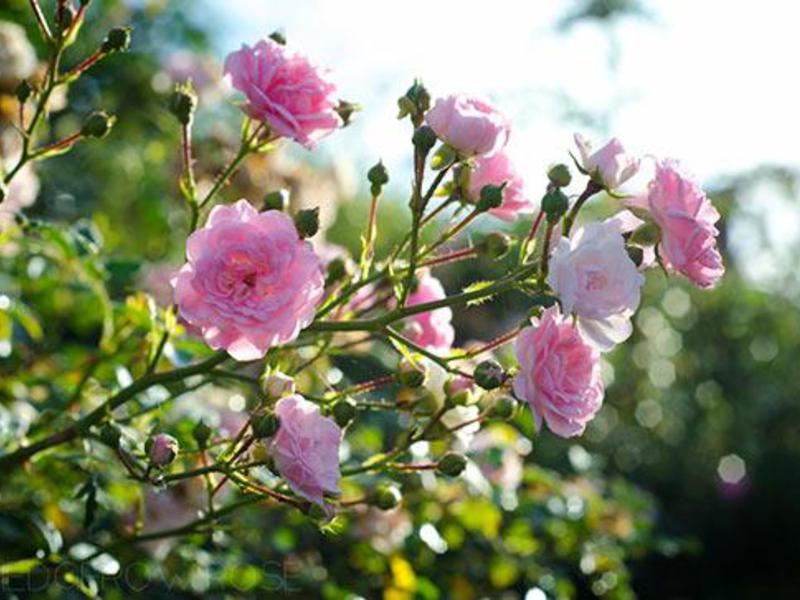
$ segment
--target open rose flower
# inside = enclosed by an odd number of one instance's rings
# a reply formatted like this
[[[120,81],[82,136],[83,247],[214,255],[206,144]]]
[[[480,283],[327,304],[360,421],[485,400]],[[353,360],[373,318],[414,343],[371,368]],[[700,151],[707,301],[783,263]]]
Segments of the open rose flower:
[[[474,168],[470,174],[467,195],[472,202],[478,202],[482,188],[488,185],[498,186],[506,184],[503,190],[502,203],[499,207],[490,209],[489,213],[507,222],[514,221],[519,215],[533,212],[536,207],[526,194],[523,180],[505,152],[501,151],[491,156],[476,159]]]
[[[638,173],[640,161],[629,156],[625,151],[620,141],[616,138],[612,138],[605,146],[594,152],[589,142],[579,134],[576,133],[574,137],[580,156],[580,166],[607,190],[614,190]]]
[[[489,104],[475,98],[462,95],[451,95],[437,100],[426,116],[427,123],[441,140],[447,143],[463,156],[491,155],[503,148],[507,142],[510,132],[510,125],[505,117]]]
[[[648,210],[661,231],[659,247],[661,257],[666,269],[684,274],[693,284],[701,288],[712,288],[722,276],[725,270],[717,244],[718,231],[715,224],[721,216],[697,183],[681,171],[677,161],[666,160],[656,165],[656,175],[649,185],[647,197],[638,203]]]
[[[599,352],[585,341],[569,318],[564,318],[554,305],[543,312],[541,319],[532,319],[532,326],[523,329],[516,340],[515,349],[520,369],[513,381],[513,389],[516,396],[530,405],[538,432],[544,420],[550,430],[562,437],[579,436],[601,407],[604,391],[600,373]]]
[[[278,470],[294,492],[310,501],[325,507],[324,493],[339,494],[339,447],[343,432],[331,418],[321,416],[318,406],[296,394],[281,399],[275,406],[275,412],[280,421],[279,429],[270,442],[270,450]]]
[[[617,220],[612,219],[606,222],[590,223],[574,231],[569,238],[561,238],[551,255],[548,283],[560,298],[564,313],[576,313],[579,328],[586,338],[604,352],[628,338],[632,331],[630,319],[640,302],[640,288],[645,280],[627,253]]]
[[[427,312],[416,314],[408,319],[404,335],[417,344],[435,352],[446,352],[451,349],[455,336],[454,328],[451,323],[452,317],[452,310],[448,307],[442,307]],[[431,302],[445,298],[446,294],[440,281],[428,273],[424,271],[419,277],[417,288],[410,294],[407,300],[407,306]]]
[[[207,344],[214,349],[224,348],[236,360],[253,360],[263,357],[269,348],[294,340],[302,329],[313,320],[316,308],[322,298],[324,283],[319,261],[308,243],[300,239],[291,218],[278,211],[259,212],[244,199],[231,206],[217,206],[212,210],[205,227],[194,232],[187,240],[187,261],[174,278],[175,301],[181,317],[192,327],[199,331]]]
[[[243,109],[253,119],[267,122],[275,133],[293,139],[308,148],[313,148],[317,141],[341,126],[342,121],[335,109],[338,105],[335,85],[329,81],[327,72],[311,64],[307,58],[299,54],[289,52],[285,47],[270,40],[261,40],[252,48],[246,45],[226,57],[224,72],[230,76],[233,86],[245,94],[247,101]]]

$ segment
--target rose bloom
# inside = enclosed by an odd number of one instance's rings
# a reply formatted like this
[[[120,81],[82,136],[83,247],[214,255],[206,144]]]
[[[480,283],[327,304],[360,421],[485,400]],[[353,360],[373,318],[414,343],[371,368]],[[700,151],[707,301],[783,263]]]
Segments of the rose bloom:
[[[612,138],[605,146],[594,152],[589,142],[579,134],[575,133],[574,139],[579,151],[581,167],[600,183],[608,190],[615,190],[639,171],[640,161],[627,155],[620,141],[616,138]]]
[[[505,117],[489,104],[475,98],[462,95],[451,95],[437,100],[426,116],[426,121],[440,139],[452,147],[462,156],[491,155],[503,148],[507,142],[510,132],[510,125]]]
[[[526,196],[523,180],[505,152],[501,151],[489,157],[481,157],[476,160],[474,168],[470,174],[467,195],[472,202],[478,202],[482,188],[488,185],[500,186],[505,183],[506,185],[503,190],[503,201],[500,207],[489,209],[489,213],[507,222],[513,221],[521,214],[532,213],[535,209],[535,204]]]
[[[39,192],[40,186],[39,178],[34,171],[32,165],[25,165],[11,181],[6,190],[6,197],[0,204],[0,232],[13,224],[14,220],[14,214],[31,205],[34,203]]]
[[[343,432],[331,418],[321,416],[318,406],[296,394],[282,398],[276,405],[275,412],[280,421],[279,429],[271,441],[269,447],[277,468],[295,493],[324,507],[324,493],[338,494],[339,466],[339,447]]]
[[[665,160],[656,166],[656,175],[649,185],[647,197],[643,203],[661,230],[660,255],[667,270],[679,272],[687,277],[692,283],[701,288],[712,288],[722,276],[725,270],[717,244],[718,231],[715,224],[721,217],[696,181],[682,172],[677,161]]]
[[[545,310],[540,319],[532,319],[532,326],[524,328],[516,339],[515,349],[520,369],[513,381],[513,389],[516,396],[530,405],[538,432],[543,420],[552,432],[562,437],[570,437],[582,434],[585,428],[601,407],[604,391],[600,373],[599,352],[585,341],[570,320],[562,316],[557,307],[553,306]]]
[[[446,352],[451,349],[455,336],[455,332],[451,323],[452,317],[452,310],[448,307],[442,307],[431,311],[416,314],[408,318],[404,335],[413,342],[431,351],[438,352]],[[408,296],[407,306],[417,305],[444,299],[446,294],[440,281],[427,272],[422,272],[419,277],[417,288]]]
[[[223,70],[229,76],[234,87],[245,94],[247,101],[243,109],[251,118],[267,122],[275,133],[293,139],[311,150],[318,141],[343,124],[335,109],[338,105],[335,84],[329,81],[327,72],[311,64],[307,58],[299,54],[289,52],[285,47],[270,40],[261,40],[253,48],[243,44],[241,49],[228,55]]]
[[[231,206],[218,206],[213,209],[205,226],[191,234],[187,241],[187,261],[174,278],[173,285],[180,316],[192,327],[199,331],[207,344],[214,349],[225,349],[235,360],[253,360],[263,357],[269,348],[294,340],[302,329],[312,321],[323,293],[324,282],[319,262],[309,243],[300,239],[291,218],[278,211],[257,212],[245,199]]]
[[[547,282],[560,298],[564,313],[575,313],[578,318],[578,326],[584,336],[601,350],[605,351],[628,338],[633,330],[630,320],[640,302],[640,291],[644,278],[628,255],[617,221],[613,219],[606,222],[593,222],[575,230],[569,238],[561,238],[555,247],[550,260],[550,269]]]

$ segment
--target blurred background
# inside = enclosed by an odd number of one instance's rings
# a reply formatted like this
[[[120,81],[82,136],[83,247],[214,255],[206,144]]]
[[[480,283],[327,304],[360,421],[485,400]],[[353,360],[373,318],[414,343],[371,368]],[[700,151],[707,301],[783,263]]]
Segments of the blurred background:
[[[389,168],[392,192],[382,205],[381,254],[407,231],[405,207],[410,177],[410,130],[396,119],[396,99],[420,76],[434,97],[460,90],[489,98],[514,121],[511,150],[533,196],[543,192],[549,163],[567,160],[575,130],[599,142],[614,134],[635,154],[676,157],[697,174],[721,213],[726,275],[720,288],[704,293],[654,272],[648,282],[633,337],[605,360],[606,404],[583,438],[566,442],[546,433],[534,437],[526,420],[482,431],[469,442],[481,469],[464,488],[407,480],[403,488],[424,490],[395,512],[356,514],[339,531],[323,533],[294,514],[249,512],[241,517],[242,534],[225,540],[192,540],[175,546],[125,550],[152,598],[242,592],[345,597],[456,598],[795,598],[800,585],[797,557],[800,546],[800,382],[794,371],[800,351],[800,156],[798,152],[800,89],[787,70],[788,57],[800,55],[800,6],[786,1],[741,2],[672,0],[565,0],[558,2],[360,2],[211,0],[96,0],[75,57],[92,50],[112,25],[134,24],[132,53],[112,57],[69,89],[69,110],[54,113],[52,137],[74,130],[83,115],[100,106],[118,115],[119,123],[105,143],[79,145],[72,153],[41,165],[13,190],[13,201],[29,215],[90,227],[111,258],[106,265],[113,297],[122,298],[138,286],[163,295],[164,272],[181,261],[185,217],[176,184],[179,169],[178,132],[164,104],[173,83],[191,76],[201,96],[196,135],[201,184],[208,184],[237,143],[238,114],[220,72],[226,53],[282,27],[290,45],[332,68],[342,96],[364,106],[351,126],[325,140],[313,154],[294,147],[251,161],[224,196],[258,199],[276,188],[291,188],[295,206],[321,205],[327,243],[357,249],[367,207],[365,170],[380,158]],[[48,325],[39,347],[80,346],[94,337],[98,318],[81,307],[81,294],[54,293],[63,282],[56,273],[39,277],[36,259],[5,252],[0,293],[20,293]],[[0,309],[0,436],[17,435],[13,402],[28,397],[10,384],[25,359],[15,345],[27,335]],[[523,299],[511,296],[455,316],[459,344],[490,339],[516,321],[524,309]],[[32,547],[23,518],[5,503],[0,514],[4,558],[25,556]],[[437,273],[450,293],[505,267],[481,262],[442,268]],[[39,57],[44,56],[26,1],[4,0],[0,20],[20,24]],[[0,127],[7,129],[15,114],[15,72],[5,58],[0,73]],[[378,448],[390,425],[375,417],[351,441],[355,452]],[[19,43],[17,30],[0,29],[0,47]],[[590,207],[600,216],[614,212],[614,202],[609,198]],[[32,501],[46,507],[51,493],[42,487]],[[124,502],[109,491],[108,511]],[[74,508],[65,500],[58,509],[68,516]],[[38,69],[32,57],[21,71]],[[342,362],[342,371],[364,369]],[[488,220],[479,231],[501,226]]]

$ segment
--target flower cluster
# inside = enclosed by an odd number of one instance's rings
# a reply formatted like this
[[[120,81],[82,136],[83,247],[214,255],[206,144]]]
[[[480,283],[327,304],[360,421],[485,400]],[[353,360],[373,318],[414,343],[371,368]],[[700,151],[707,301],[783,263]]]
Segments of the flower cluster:
[[[176,87],[168,103],[182,134],[180,189],[187,211],[185,263],[172,271],[168,302],[138,301],[148,307],[146,366],[120,370],[145,374],[63,431],[0,457],[0,465],[20,464],[38,452],[98,429],[95,437],[113,448],[131,478],[150,484],[201,475],[207,478],[209,516],[214,514],[215,494],[226,485],[330,519],[337,511],[362,502],[387,510],[401,502],[400,490],[363,479],[361,497],[343,498],[342,478],[393,470],[456,478],[470,473],[467,455],[487,419],[515,420],[519,402],[528,405],[535,424],[565,438],[582,434],[603,405],[601,356],[631,336],[647,272],[657,265],[701,288],[712,288],[724,273],[716,225],[720,216],[698,184],[673,160],[653,160],[652,180],[638,192],[625,191],[650,162],[627,153],[617,138],[596,150],[578,134],[575,167],[583,176],[583,186],[568,194],[574,175],[565,163],[548,168],[546,188],[535,196],[509,153],[512,122],[488,101],[459,93],[433,100],[419,81],[399,99],[400,118],[410,120],[413,158],[410,229],[382,255],[377,247],[382,196],[391,192],[388,170],[380,162],[367,172],[371,202],[357,256],[310,240],[323,229],[331,198],[319,198],[320,206],[297,208],[284,190],[270,192],[259,201],[221,202],[227,185],[247,159],[292,141],[309,150],[349,122],[356,105],[340,100],[329,73],[288,48],[280,35],[234,51],[225,61],[225,76],[242,97],[244,117],[239,149],[212,182],[202,186],[196,177],[191,130],[199,100],[189,82]],[[147,443],[128,452],[113,420],[114,410],[150,387],[184,383],[183,394],[195,377],[247,385],[251,396],[230,403],[239,407],[238,433],[218,439],[203,419],[191,431],[203,468],[186,464],[178,437],[152,426]],[[18,158],[2,169],[5,210],[16,212],[32,201],[22,187],[30,162],[67,151],[82,138],[105,136],[114,119],[96,111],[74,135],[44,146],[30,145],[52,89],[40,94]],[[512,291],[525,297],[525,315],[507,315],[514,326],[487,343],[471,342],[455,326],[460,312]],[[345,437],[372,407],[404,414],[396,422],[406,429],[392,446],[340,469],[340,461],[355,460]],[[450,293],[433,273],[442,265],[479,258],[502,263],[501,276]],[[386,371],[368,381],[351,381],[334,360],[344,354],[378,363]],[[62,78],[52,74],[49,83],[76,77],[110,52],[127,48],[128,30],[113,30],[99,51]],[[33,57],[16,47],[17,58],[0,72],[0,81],[31,76]],[[603,193],[613,206],[604,220],[586,221],[581,210],[589,200]],[[469,229],[486,212],[492,225],[522,222],[525,234],[516,239],[506,232]],[[63,51],[75,21],[64,22],[49,45]],[[516,359],[494,352],[513,341]],[[380,388],[389,391],[380,401],[362,397]],[[33,92],[23,85],[18,95],[23,106]],[[17,33],[0,28],[0,37]],[[183,472],[168,473],[183,463]]]

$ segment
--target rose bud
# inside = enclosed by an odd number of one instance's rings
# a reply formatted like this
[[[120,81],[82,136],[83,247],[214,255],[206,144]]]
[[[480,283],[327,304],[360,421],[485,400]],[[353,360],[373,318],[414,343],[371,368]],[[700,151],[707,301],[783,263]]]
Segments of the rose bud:
[[[177,440],[172,436],[165,434],[158,434],[149,438],[145,445],[145,450],[152,466],[161,467],[168,465],[177,457],[179,450],[179,445]]]
[[[262,390],[269,400],[275,401],[285,396],[294,394],[296,390],[296,385],[293,378],[280,371],[272,371],[262,377],[261,384]]]

